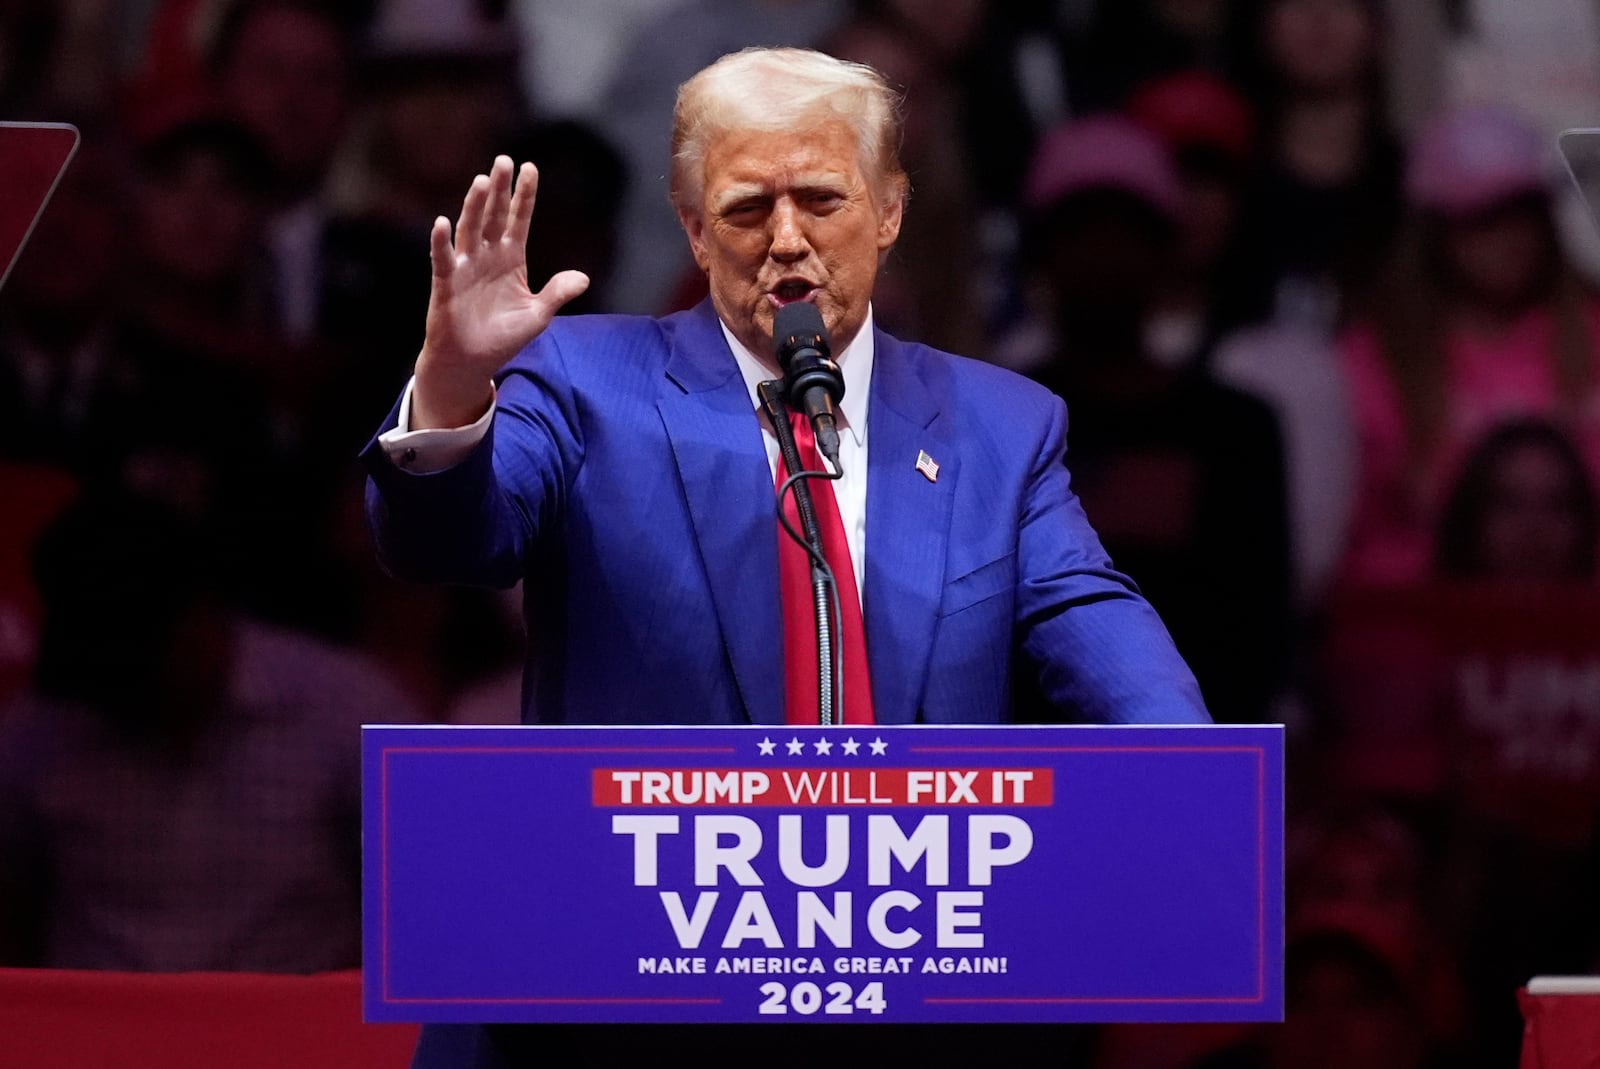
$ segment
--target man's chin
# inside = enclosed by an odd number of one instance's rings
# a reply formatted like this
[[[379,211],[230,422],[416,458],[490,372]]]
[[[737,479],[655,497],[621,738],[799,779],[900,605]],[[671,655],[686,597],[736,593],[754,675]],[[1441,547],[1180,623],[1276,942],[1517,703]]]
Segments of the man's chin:
[[[733,334],[755,355],[764,361],[775,360],[775,320],[779,305],[765,296],[749,318],[742,322],[725,321]],[[841,339],[841,317],[835,309],[817,301],[815,292],[803,302],[816,305],[823,319],[833,351],[836,355],[848,339]],[[792,301],[784,303],[802,303]]]

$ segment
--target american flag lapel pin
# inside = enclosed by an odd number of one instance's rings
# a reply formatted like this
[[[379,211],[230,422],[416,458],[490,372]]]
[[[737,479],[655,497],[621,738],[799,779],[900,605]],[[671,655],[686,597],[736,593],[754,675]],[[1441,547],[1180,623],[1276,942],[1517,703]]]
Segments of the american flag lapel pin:
[[[920,451],[914,468],[931,483],[937,483],[939,466],[926,451]]]

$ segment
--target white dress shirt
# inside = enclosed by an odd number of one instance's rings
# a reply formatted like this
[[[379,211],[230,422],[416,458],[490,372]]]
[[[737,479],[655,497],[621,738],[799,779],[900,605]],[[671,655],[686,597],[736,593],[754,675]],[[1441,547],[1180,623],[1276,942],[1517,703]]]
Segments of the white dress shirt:
[[[864,574],[868,461],[867,436],[869,402],[875,346],[871,308],[855,338],[835,357],[845,381],[845,394],[838,407],[839,417],[841,478],[831,483],[843,524],[855,574],[858,599],[862,596]],[[380,436],[379,443],[391,460],[404,470],[418,474],[441,471],[460,463],[486,435],[494,413],[494,404],[474,423],[463,428],[410,430],[413,381],[405,386],[396,427]],[[737,363],[763,431],[769,466],[775,481],[779,455],[777,440],[760,409],[757,387],[760,382],[778,377],[775,371],[743,346],[719,319],[725,339]]]

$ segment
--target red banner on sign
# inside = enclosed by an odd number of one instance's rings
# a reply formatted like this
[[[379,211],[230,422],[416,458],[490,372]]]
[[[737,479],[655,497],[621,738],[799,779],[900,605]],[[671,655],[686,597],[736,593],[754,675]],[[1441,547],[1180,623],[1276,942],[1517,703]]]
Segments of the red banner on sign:
[[[855,768],[697,769],[595,769],[593,775],[593,803],[600,808],[678,808],[752,806],[827,807],[857,806],[980,807],[1049,806],[1054,798],[1051,768],[914,769],[910,768]]]

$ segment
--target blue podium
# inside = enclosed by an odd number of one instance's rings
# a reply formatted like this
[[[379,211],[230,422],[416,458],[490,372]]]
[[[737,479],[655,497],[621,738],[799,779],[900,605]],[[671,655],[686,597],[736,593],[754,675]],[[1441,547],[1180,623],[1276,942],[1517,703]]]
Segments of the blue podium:
[[[665,1023],[1254,1021],[1282,1019],[1283,736],[1277,727],[458,727],[364,728],[365,1012],[368,1021]]]

